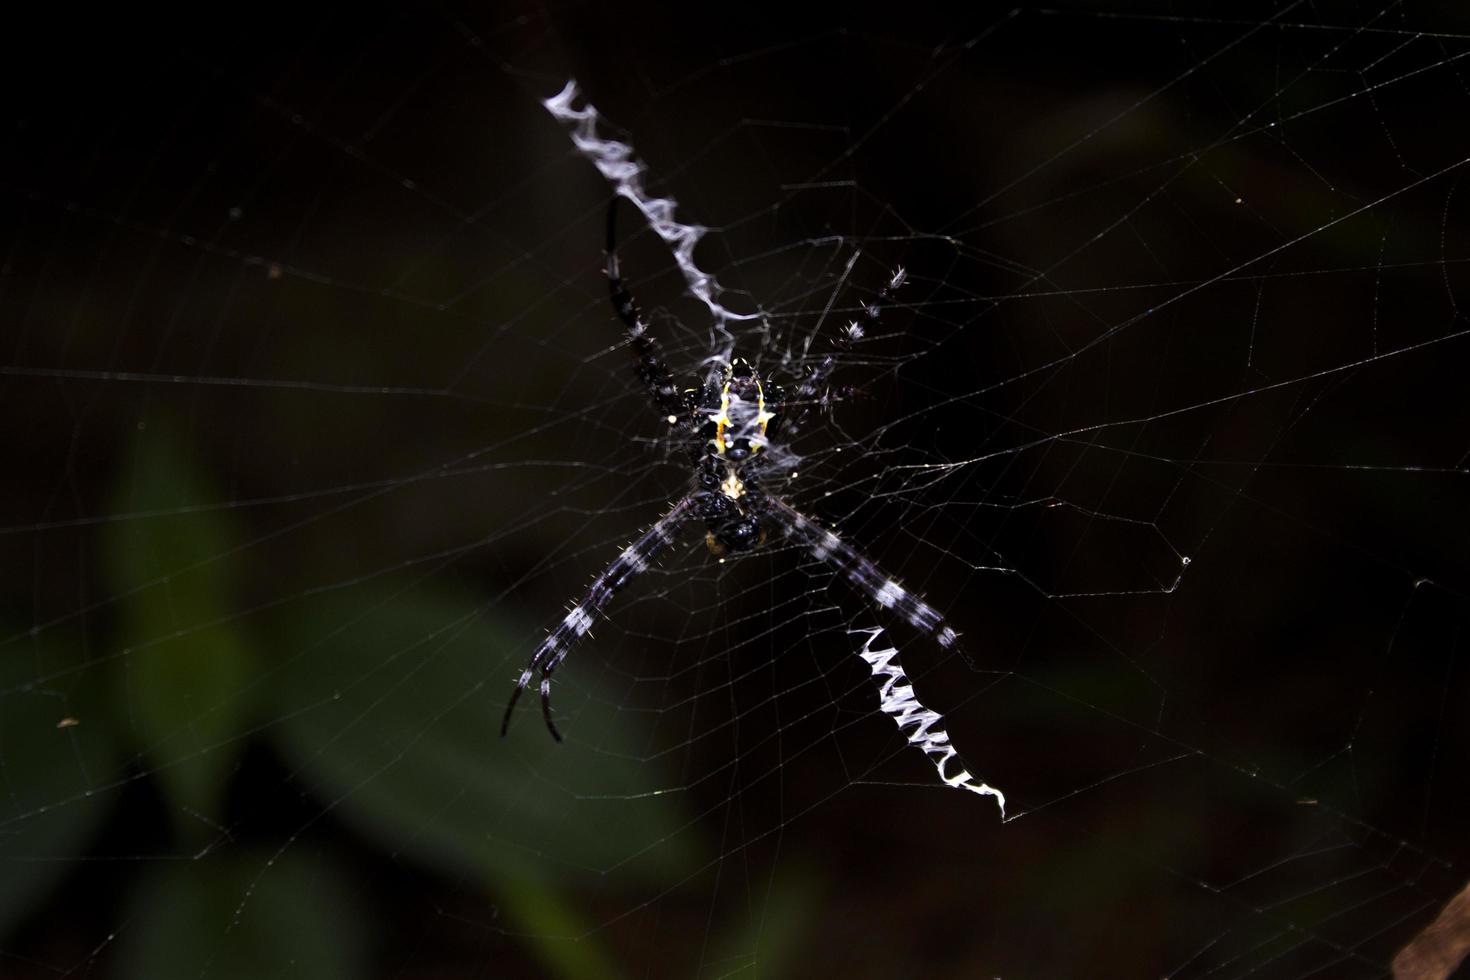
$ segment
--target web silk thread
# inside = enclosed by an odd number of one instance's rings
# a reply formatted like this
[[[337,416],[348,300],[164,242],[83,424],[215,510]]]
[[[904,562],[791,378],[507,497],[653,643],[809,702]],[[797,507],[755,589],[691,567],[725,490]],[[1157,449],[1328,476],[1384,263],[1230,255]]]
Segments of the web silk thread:
[[[589,103],[579,110],[573,106],[579,92],[574,80],[569,80],[558,94],[541,103],[559,121],[570,128],[573,144],[580,153],[589,159],[613,186],[615,193],[627,199],[644,215],[649,226],[670,246],[676,263],[694,296],[705,304],[718,321],[755,319],[756,314],[734,314],[714,299],[720,288],[713,277],[699,269],[693,259],[694,249],[707,229],[701,226],[679,223],[674,217],[676,202],[671,198],[651,197],[643,186],[644,164],[635,159],[633,148],[626,143],[600,137],[597,131],[598,111]]]
[[[920,702],[898,659],[898,651],[895,647],[873,648],[883,631],[881,627],[851,631],[868,635],[859,655],[870,665],[873,676],[880,679],[880,709],[893,718],[910,744],[918,748],[928,756],[946,785],[995,798],[1003,820],[1005,816],[1005,796],[1001,791],[978,780],[967,770],[942,725],[943,717]],[[953,775],[948,772],[952,764],[959,769]]]

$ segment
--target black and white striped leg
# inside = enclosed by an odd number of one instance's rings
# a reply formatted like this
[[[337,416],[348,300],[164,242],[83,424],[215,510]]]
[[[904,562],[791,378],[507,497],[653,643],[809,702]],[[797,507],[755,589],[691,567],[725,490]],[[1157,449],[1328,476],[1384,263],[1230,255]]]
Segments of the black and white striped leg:
[[[648,333],[641,309],[622,279],[616,251],[616,212],[618,197],[613,197],[607,213],[606,271],[612,305],[626,329],[637,364],[637,373],[661,414],[672,420],[683,417],[688,407],[680,394],[671,374],[662,358],[657,341]]]
[[[807,420],[815,406],[825,403],[828,393],[824,390],[840,355],[850,350],[854,342],[860,340],[892,303],[894,294],[905,282],[907,275],[905,268],[898,267],[888,281],[879,291],[875,299],[863,306],[863,316],[848,323],[834,341],[835,350],[826,354],[804,379],[786,402],[800,410],[782,422],[783,436],[792,437]]]
[[[690,495],[679,502],[647,531],[620,553],[607,568],[594,579],[580,603],[574,606],[536,649],[518,680],[506,707],[501,729],[502,737],[506,734],[517,701],[539,668],[541,676],[540,689],[544,719],[549,731],[558,742],[562,737],[553,722],[550,705],[550,685],[552,673],[580,638],[585,635],[616,593],[646,570],[654,560],[672,541],[680,526],[692,516],[695,498]]]
[[[883,608],[892,610],[916,629],[932,637],[944,649],[959,652],[958,637],[939,611],[897,583],[870,560],[861,555],[834,532],[822,526],[775,496],[765,496],[767,513],[780,523],[787,534],[804,545],[815,558],[834,567],[859,591]]]
[[[995,798],[1004,818],[1006,798],[1001,791],[974,777],[951,743],[941,715],[920,702],[893,646],[877,646],[882,628],[853,631],[868,635],[860,654],[880,683],[880,709],[893,719],[910,744],[926,754],[946,785]],[[937,610],[887,576],[876,564],[857,552],[834,532],[823,527],[779,499],[766,496],[767,512],[782,525],[788,535],[806,547],[812,556],[837,568],[856,589],[882,607],[896,611],[914,628],[933,637],[942,648],[960,652],[957,635]]]

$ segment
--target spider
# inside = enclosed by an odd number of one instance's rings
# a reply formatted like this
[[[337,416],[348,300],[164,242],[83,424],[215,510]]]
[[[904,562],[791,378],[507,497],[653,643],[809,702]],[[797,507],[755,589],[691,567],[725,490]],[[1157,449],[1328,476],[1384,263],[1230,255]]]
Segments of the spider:
[[[706,546],[716,556],[738,555],[763,545],[773,527],[806,548],[814,558],[830,565],[860,592],[881,607],[893,611],[947,650],[954,647],[958,636],[937,610],[904,588],[835,533],[798,511],[762,484],[772,460],[773,438],[790,439],[808,418],[814,405],[830,401],[827,381],[841,352],[864,334],[862,322],[849,323],[831,352],[806,374],[790,398],[769,378],[763,381],[745,360],[735,357],[701,386],[680,391],[661,355],[658,341],[650,335],[640,307],[624,283],[616,250],[616,196],[608,209],[605,270],[612,304],[625,329],[640,381],[689,459],[693,471],[690,489],[656,522],[595,577],[582,598],[537,647],[515,685],[504,714],[500,735],[505,735],[519,697],[539,669],[541,698],[546,727],[557,741],[562,740],[551,713],[550,686],[554,671],[619,591],[648,569],[684,525],[697,521],[704,525]],[[900,266],[863,311],[867,323],[877,320],[907,276]]]

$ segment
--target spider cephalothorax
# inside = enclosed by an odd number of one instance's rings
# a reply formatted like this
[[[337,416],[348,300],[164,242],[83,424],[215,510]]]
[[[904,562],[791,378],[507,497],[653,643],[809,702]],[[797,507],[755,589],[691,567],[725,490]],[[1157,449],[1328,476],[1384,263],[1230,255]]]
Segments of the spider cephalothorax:
[[[760,480],[769,456],[769,438],[778,416],[767,407],[764,384],[745,360],[738,358],[726,366],[718,385],[705,385],[693,408],[693,420],[697,425],[698,440],[690,446],[698,468],[695,510],[707,527],[706,542],[711,552],[722,557],[728,552],[741,552],[760,545],[765,537],[762,522]]]
[[[647,569],[685,523],[699,520],[705,527],[707,548],[722,559],[760,546],[773,528],[804,547],[817,560],[827,563],[881,607],[893,611],[948,650],[957,638],[938,611],[904,588],[838,536],[784,502],[767,483],[780,472],[774,438],[792,438],[816,405],[830,402],[827,380],[838,358],[830,353],[801,378],[790,398],[743,359],[734,358],[698,388],[678,389],[636,302],[624,284],[616,252],[615,201],[608,214],[606,271],[612,303],[626,330],[637,364],[636,373],[693,465],[693,484],[660,520],[624,550],[594,579],[581,603],[573,607],[535,651],[517,683],[505,712],[502,735],[506,730],[517,699],[539,669],[543,710],[548,730],[560,740],[550,712],[550,682],[554,670],[619,590]],[[901,267],[863,308],[865,320],[876,320],[906,277]],[[861,323],[853,322],[836,339],[839,351],[863,335]]]

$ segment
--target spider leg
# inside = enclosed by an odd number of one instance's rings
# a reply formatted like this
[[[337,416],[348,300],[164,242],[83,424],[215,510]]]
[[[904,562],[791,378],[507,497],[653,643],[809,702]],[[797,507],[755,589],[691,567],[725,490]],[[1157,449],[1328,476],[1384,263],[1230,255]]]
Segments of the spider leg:
[[[808,419],[814,407],[828,400],[822,393],[840,355],[850,351],[854,342],[862,338],[868,330],[892,304],[894,295],[907,279],[906,269],[899,266],[886,284],[879,290],[876,298],[863,306],[863,316],[850,322],[834,341],[835,350],[828,353],[811,371],[792,394],[787,403],[800,408],[795,416],[782,420],[783,434],[788,438],[794,435]]]
[[[973,776],[950,741],[942,716],[922,703],[905,673],[895,646],[876,647],[882,628],[849,631],[868,635],[860,654],[879,683],[880,709],[894,720],[909,743],[926,754],[946,785],[995,798],[1004,819],[1006,798],[1002,792]],[[764,495],[765,513],[780,524],[787,534],[805,546],[814,557],[837,568],[857,589],[883,607],[896,610],[911,626],[933,637],[942,648],[965,654],[957,645],[957,635],[936,609],[902,587],[835,534],[776,497]]]
[[[626,329],[637,364],[637,374],[662,415],[673,418],[683,418],[688,407],[661,355],[657,341],[648,333],[641,309],[622,279],[616,249],[616,211],[618,199],[615,195],[610,203],[607,215],[606,262],[605,267],[612,305]]]
[[[563,740],[552,719],[550,704],[550,683],[552,673],[580,638],[587,633],[596,617],[601,614],[616,593],[648,568],[657,555],[671,543],[677,530],[692,514],[696,498],[691,494],[682,499],[651,527],[617,556],[591,583],[579,604],[575,605],[537,648],[520,676],[507,704],[501,727],[502,738],[506,733],[517,701],[537,671],[541,674],[540,691],[545,722],[552,736],[558,741]]]
[[[872,561],[861,554],[832,531],[825,528],[773,495],[763,495],[766,514],[778,522],[787,534],[804,545],[813,556],[837,569],[853,587],[883,608],[893,610],[915,629],[930,636],[945,650],[954,650],[969,659],[958,646],[958,636],[940,612],[913,593],[903,588]]]

